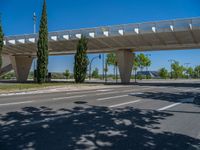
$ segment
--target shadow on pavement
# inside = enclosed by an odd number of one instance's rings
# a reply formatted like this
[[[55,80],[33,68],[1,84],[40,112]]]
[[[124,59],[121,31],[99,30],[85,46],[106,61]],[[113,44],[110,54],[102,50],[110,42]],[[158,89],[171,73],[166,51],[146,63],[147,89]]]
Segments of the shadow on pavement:
[[[181,102],[182,99],[182,102],[190,103],[194,103],[193,102],[192,100],[189,100],[190,98],[194,98],[200,94],[197,92],[176,92],[178,93],[170,92],[143,92],[140,94],[133,95],[135,94],[132,95],[140,98],[148,99],[161,100],[171,102]],[[131,97],[131,94],[130,95]],[[188,98],[188,101],[187,100]]]
[[[184,135],[176,133],[159,131],[159,125],[162,120],[164,120],[173,115],[174,114],[149,110],[141,110],[128,107],[121,109],[116,109],[112,110],[106,107],[89,106],[83,105],[87,107],[76,107],[70,110],[64,108],[56,111],[46,107],[24,107],[21,111],[11,112],[0,116],[0,150],[23,150],[27,149],[46,150],[64,150],[85,149],[89,150],[95,149],[110,150],[108,149],[117,150],[161,150],[186,150],[189,148],[196,150],[200,147],[200,140]]]

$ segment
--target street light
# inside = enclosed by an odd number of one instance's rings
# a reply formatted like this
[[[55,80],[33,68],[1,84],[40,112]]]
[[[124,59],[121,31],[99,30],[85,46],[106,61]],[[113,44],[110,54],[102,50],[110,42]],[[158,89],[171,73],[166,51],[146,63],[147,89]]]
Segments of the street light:
[[[35,11],[33,14],[33,31],[35,35],[36,33],[36,27],[37,17]],[[34,63],[34,81],[36,81],[36,73],[37,75],[36,70],[36,61],[37,61],[35,58]]]
[[[104,54],[103,52],[102,57],[102,77],[103,81],[105,77],[105,72],[104,71],[105,67],[105,63],[104,60],[105,62]]]
[[[94,60],[98,58],[101,59],[101,55],[99,55],[97,56],[92,58],[89,65],[89,80],[91,80],[91,69],[92,63]]]
[[[171,80],[172,78],[172,63],[176,61],[172,59],[171,59],[167,61],[170,62],[171,72]]]
[[[33,20],[34,24],[33,28],[34,30],[33,29],[35,35],[36,33],[36,25],[37,17],[35,11],[33,14]]]

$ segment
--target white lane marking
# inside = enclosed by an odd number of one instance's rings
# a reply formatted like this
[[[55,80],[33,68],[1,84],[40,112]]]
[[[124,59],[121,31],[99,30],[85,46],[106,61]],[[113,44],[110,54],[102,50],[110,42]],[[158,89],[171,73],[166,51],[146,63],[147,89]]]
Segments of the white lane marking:
[[[87,95],[80,95],[78,96],[74,96],[66,97],[62,97],[54,98],[49,100],[35,101],[37,100],[29,101],[16,102],[10,103],[6,103],[0,104],[0,106],[3,106],[16,105],[30,103],[41,102],[56,101],[65,99],[76,98],[84,97]]]
[[[133,96],[138,95],[142,95],[144,93],[137,92],[139,93],[131,93],[128,95]]]
[[[96,99],[99,101],[101,101],[111,99],[117,98],[126,97],[130,95],[119,95],[121,96],[116,96],[103,98]]]
[[[79,92],[75,91],[77,92],[72,91],[71,93],[64,93],[64,91],[60,93],[64,94],[62,95],[67,95],[80,94],[85,94],[90,93],[88,94],[93,93],[97,92],[95,91],[87,91]],[[22,99],[30,98],[30,95],[29,96],[17,97],[15,97],[15,100],[20,99],[24,98]],[[36,98],[45,98],[44,95],[37,95],[38,97]],[[31,96],[36,96],[36,94],[32,95]],[[49,94],[54,94],[52,93],[46,93]],[[69,92],[71,91],[67,91],[65,92]],[[56,92],[55,94],[57,94]],[[26,95],[28,95],[27,93]],[[48,95],[47,94],[47,96],[48,96]],[[1,96],[0,95],[0,97],[1,97]],[[31,98],[32,98],[33,97],[31,97]],[[1,99],[0,98],[0,100],[1,100]]]
[[[28,103],[33,103],[35,101],[24,101],[22,102],[18,102],[8,103],[0,104],[0,106],[3,106],[16,105]]]
[[[103,93],[101,93],[95,94],[98,96],[99,95],[103,95],[112,94],[126,92],[134,92],[146,90],[150,89],[154,89],[155,87],[154,88],[150,87],[149,88],[139,89],[133,90],[135,89],[121,91],[115,91]]]
[[[158,111],[162,111],[176,106],[181,104],[180,101],[179,103],[175,103],[167,106],[165,107],[159,108]]]
[[[156,110],[161,111],[174,107],[183,103],[191,102],[195,99],[192,97],[190,98],[188,98],[180,99],[180,102],[175,103],[161,108],[160,108]]]
[[[102,92],[113,91],[115,89],[103,89],[99,90],[95,90],[98,92]]]
[[[75,96],[65,97],[60,97],[54,98],[51,100],[60,100],[74,98],[79,98],[87,96],[85,95],[77,95],[79,96]]]
[[[98,91],[81,91],[83,92],[79,91],[75,91],[77,92],[65,93],[68,95],[77,94],[81,94],[94,93]],[[70,92],[70,91],[69,90],[69,92]]]
[[[142,101],[140,100],[136,100],[134,101],[133,101],[122,103],[109,106],[109,108],[117,107],[125,105],[131,104]]]
[[[112,92],[100,93],[96,94],[97,96],[100,95],[105,95],[110,94],[119,93],[119,91],[114,91]]]
[[[119,91],[114,91],[112,92],[100,93],[96,94],[97,96],[100,95],[105,95],[110,94],[119,93]]]

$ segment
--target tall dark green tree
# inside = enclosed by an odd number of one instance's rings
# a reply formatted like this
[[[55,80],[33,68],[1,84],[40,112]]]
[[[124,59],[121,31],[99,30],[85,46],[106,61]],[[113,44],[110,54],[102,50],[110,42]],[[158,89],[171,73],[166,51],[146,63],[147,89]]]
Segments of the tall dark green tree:
[[[4,36],[1,22],[1,15],[0,18],[0,70],[2,66],[2,56],[3,44],[3,40]]]
[[[47,15],[46,0],[44,0],[43,8],[42,12],[42,16],[40,22],[39,38],[38,41],[37,45],[38,49],[37,54],[37,82],[40,83],[44,83],[46,81],[46,77],[48,72],[48,53],[49,55],[48,48],[48,28]]]
[[[83,83],[85,80],[87,72],[87,67],[89,63],[89,61],[87,55],[87,43],[88,43],[86,38],[84,37],[82,37],[78,42],[77,47],[77,51],[75,55],[74,72],[74,78],[76,83]]]

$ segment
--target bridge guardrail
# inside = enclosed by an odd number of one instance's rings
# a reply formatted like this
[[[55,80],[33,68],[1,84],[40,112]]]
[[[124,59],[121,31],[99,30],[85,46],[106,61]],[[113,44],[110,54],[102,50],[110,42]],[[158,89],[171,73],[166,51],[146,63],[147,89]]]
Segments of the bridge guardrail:
[[[192,29],[193,30],[200,30],[200,18],[192,18],[188,19],[184,19],[172,20],[155,22],[137,23],[120,25],[106,26],[93,28],[89,28],[76,30],[66,30],[54,32],[49,32],[49,41],[66,40],[75,40],[79,39],[82,35],[86,36],[88,38],[97,38],[114,36],[133,35],[142,34],[167,32],[178,31],[183,31]],[[13,45],[14,44],[22,43],[20,44],[31,43],[36,43],[36,42],[38,38],[38,34],[25,34],[27,35],[11,36],[5,37],[4,42],[5,45],[9,44]]]

